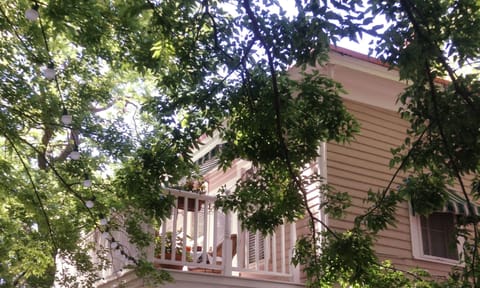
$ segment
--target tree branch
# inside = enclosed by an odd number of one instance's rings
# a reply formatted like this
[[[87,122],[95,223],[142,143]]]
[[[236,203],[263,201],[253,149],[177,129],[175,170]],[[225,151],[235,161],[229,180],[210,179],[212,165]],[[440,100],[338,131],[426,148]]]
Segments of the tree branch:
[[[277,137],[281,147],[286,166],[293,181],[302,194],[305,205],[305,208],[312,222],[310,226],[312,234],[312,242],[317,243],[316,229],[314,222],[316,221],[326,228],[328,232],[338,239],[338,235],[325,223],[316,217],[314,215],[308,204],[308,194],[294,169],[290,159],[289,150],[284,138],[284,135],[282,129],[282,121],[280,97],[280,93],[278,88],[277,75],[275,67],[274,59],[271,53],[269,45],[262,35],[258,22],[250,6],[250,0],[243,0],[243,6],[251,22],[252,28],[252,32],[254,33],[254,37],[261,43],[267,56],[271,79],[274,99],[273,103],[275,111],[275,121]],[[315,261],[317,261],[319,256],[315,255]]]
[[[367,210],[365,214],[357,216],[358,222],[360,222],[366,217],[373,214],[382,204],[385,199],[388,192],[393,184],[394,181],[397,177],[400,172],[404,167],[407,162],[410,158],[427,131],[428,130],[429,130],[432,124],[430,122],[430,125],[425,128],[420,135],[414,142],[408,152],[403,158],[401,163],[397,168],[391,178],[389,182],[382,192],[382,195],[379,201],[376,202],[374,206]]]
[[[440,136],[444,146],[445,150],[450,161],[450,165],[446,162],[447,167],[450,166],[454,172],[455,176],[461,187],[462,193],[464,196],[467,203],[469,214],[473,216],[475,219],[473,226],[474,232],[474,237],[475,249],[473,249],[472,261],[471,266],[472,272],[476,271],[475,270],[476,260],[478,256],[478,246],[479,242],[478,235],[478,229],[477,225],[478,221],[475,211],[473,210],[473,206],[470,200],[464,184],[463,180],[461,176],[460,168],[458,167],[457,160],[452,153],[450,148],[451,146],[447,139],[445,135],[444,129],[441,120],[441,116],[439,112],[438,107],[436,88],[434,82],[434,78],[431,73],[429,64],[426,60],[425,67],[425,71],[427,75],[428,79],[429,86],[431,93],[435,116],[439,131]],[[476,286],[477,279],[474,272],[472,278],[474,288]]]
[[[34,45],[27,45],[23,39],[19,34],[17,31],[16,27],[12,21],[8,18],[5,12],[0,5],[0,13],[2,16],[10,26],[11,26],[16,38],[18,39],[26,52],[30,55],[33,60],[37,62],[41,62],[41,59],[34,54],[31,50],[31,47]]]
[[[39,192],[31,174],[28,167],[23,159],[23,158],[20,152],[17,148],[15,144],[12,140],[8,135],[4,133],[3,135],[7,140],[10,144],[14,150],[24,169],[26,173],[30,183],[31,184],[41,210],[46,222],[50,237],[51,237],[52,243],[56,251],[58,250],[58,246],[55,239],[53,228],[50,222],[49,218],[42,200],[39,194]]]
[[[45,170],[47,167],[46,163],[44,160],[46,157],[47,149],[50,141],[53,135],[53,130],[50,126],[46,125],[45,125],[41,142],[42,147],[40,153],[37,154],[37,158],[38,166],[41,170]]]
[[[433,35],[426,24],[425,26],[427,31],[425,31],[421,28],[424,26],[417,22],[417,18],[422,19],[426,19],[425,15],[419,15],[416,18],[413,12],[415,6],[408,0],[400,0],[401,6],[403,6],[404,10],[407,15],[408,19],[412,24],[416,34],[421,38],[427,43],[434,48],[434,55],[437,60],[442,66],[445,70],[449,76],[450,80],[451,80],[456,92],[462,97],[469,108],[475,114],[473,103],[465,88],[459,83],[458,78],[454,71],[450,66],[439,44],[435,41],[431,40],[429,35]]]

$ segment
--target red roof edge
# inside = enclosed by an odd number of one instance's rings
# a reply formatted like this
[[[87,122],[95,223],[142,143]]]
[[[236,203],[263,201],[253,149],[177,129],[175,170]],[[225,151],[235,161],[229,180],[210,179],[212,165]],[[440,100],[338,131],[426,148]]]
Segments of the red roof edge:
[[[389,64],[385,63],[378,59],[358,52],[345,48],[333,45],[330,45],[330,50],[338,53],[342,55],[350,56],[350,57],[370,63],[378,65],[389,68],[396,69],[395,67],[392,68]],[[436,77],[435,82],[442,85],[448,85],[452,82],[451,81],[441,78],[437,78]]]
[[[345,48],[333,45],[330,45],[330,50],[336,52],[340,54],[349,56],[353,58],[367,62],[385,67],[389,67],[391,66],[387,64],[378,59],[358,52]]]

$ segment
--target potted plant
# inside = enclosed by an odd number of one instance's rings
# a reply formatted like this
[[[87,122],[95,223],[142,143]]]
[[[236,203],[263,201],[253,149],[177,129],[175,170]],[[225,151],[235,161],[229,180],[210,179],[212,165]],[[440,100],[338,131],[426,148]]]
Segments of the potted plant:
[[[205,185],[206,181],[204,180],[202,176],[190,176],[185,179],[183,183],[176,188],[198,194],[206,194]],[[188,198],[188,201],[185,201],[185,197],[179,195],[178,200],[177,208],[182,210],[186,209],[186,210],[191,212],[195,211],[195,198]],[[199,205],[198,209],[200,209],[200,206],[204,204],[204,200],[199,200]]]
[[[166,232],[164,237],[161,235],[157,235],[155,238],[155,257],[158,258],[168,260],[181,262],[183,254],[184,249],[183,237],[179,235],[181,235],[181,231],[177,232],[175,240],[175,249],[173,249],[173,244],[172,240],[173,232],[171,231]],[[160,267],[174,269],[182,269],[182,265],[168,264],[160,264]],[[191,262],[190,247],[186,246],[185,249],[187,253],[185,259]],[[164,258],[162,258],[162,245],[164,245]],[[190,239],[190,238],[187,234],[187,238]]]

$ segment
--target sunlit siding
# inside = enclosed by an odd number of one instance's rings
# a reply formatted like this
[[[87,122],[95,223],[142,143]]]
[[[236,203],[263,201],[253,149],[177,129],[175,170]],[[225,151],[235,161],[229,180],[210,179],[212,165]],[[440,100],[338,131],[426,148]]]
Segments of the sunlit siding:
[[[407,123],[398,117],[398,113],[356,102],[346,100],[345,103],[350,112],[354,114],[361,124],[361,131],[350,144],[344,145],[329,143],[327,149],[328,182],[339,191],[347,191],[351,196],[353,205],[349,208],[347,217],[341,220],[329,219],[330,227],[337,230],[344,230],[352,227],[354,217],[364,213],[367,204],[363,202],[369,189],[378,191],[384,188],[389,182],[395,170],[388,167],[392,155],[390,149],[401,145],[406,136]],[[380,233],[375,248],[378,255],[381,259],[390,259],[398,268],[408,270],[418,267],[426,269],[434,276],[446,276],[452,267],[448,265],[413,259],[410,231],[408,204],[404,203],[397,208],[397,225]],[[396,187],[401,181],[400,177],[394,181],[392,187]]]

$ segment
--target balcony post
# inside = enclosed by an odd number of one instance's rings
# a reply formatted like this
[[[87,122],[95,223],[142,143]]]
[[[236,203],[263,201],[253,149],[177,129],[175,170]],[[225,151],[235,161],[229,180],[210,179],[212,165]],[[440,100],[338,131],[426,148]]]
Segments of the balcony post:
[[[290,259],[293,257],[294,249],[296,242],[296,236],[297,238],[296,231],[296,223],[292,222],[290,226]],[[291,260],[290,261],[290,267],[291,281],[294,283],[300,283],[300,273],[299,266],[294,266],[291,262]]]
[[[225,277],[226,276],[231,276],[232,274],[232,245],[233,245],[231,237],[231,212],[229,211],[225,213],[225,224],[224,235],[223,244],[224,242],[222,254],[223,255],[222,264]],[[230,194],[230,190],[226,190],[226,195]]]

